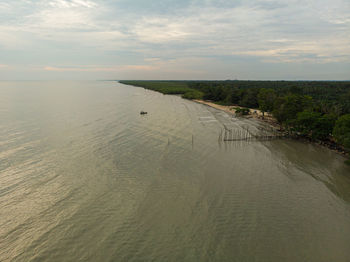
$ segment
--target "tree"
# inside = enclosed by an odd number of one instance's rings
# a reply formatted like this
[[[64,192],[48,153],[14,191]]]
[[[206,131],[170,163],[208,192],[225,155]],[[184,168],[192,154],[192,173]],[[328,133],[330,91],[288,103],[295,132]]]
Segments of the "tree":
[[[241,100],[242,92],[243,91],[237,88],[235,88],[232,90],[231,97],[231,103],[235,104],[239,104]]]
[[[317,118],[313,124],[312,128],[312,132],[311,137],[314,139],[322,140],[326,140],[331,134],[335,125],[336,120],[336,116],[331,114],[326,114]]]
[[[257,93],[258,95],[258,89],[254,88],[248,88],[250,89],[246,89],[242,90],[242,98],[240,102],[240,105],[244,107],[253,108],[257,108],[258,106]]]
[[[275,99],[276,101],[276,94],[274,90],[273,89],[269,89],[261,88],[258,94],[258,98],[259,108],[262,112],[264,117],[265,112],[270,112],[273,110]]]
[[[314,112],[307,110],[302,111],[304,112],[300,112],[297,114],[297,118],[292,122],[293,128],[294,126],[295,131],[299,132],[301,135],[306,136],[310,136],[313,129],[314,125],[317,120],[317,119],[321,117],[321,114],[317,112]]]
[[[250,111],[250,109],[248,108],[235,108],[235,113],[238,115],[249,115]]]
[[[327,139],[333,130],[336,118],[334,115],[323,115],[319,112],[315,112],[308,110],[303,111],[297,114],[297,118],[292,123],[295,130],[305,136],[318,140],[323,140]]]
[[[194,89],[190,89],[190,90],[183,94],[182,97],[186,99],[202,99],[203,97],[203,93],[199,91]]]
[[[333,132],[333,134],[337,142],[343,145],[347,148],[350,149],[350,114],[346,114],[346,115],[341,116],[336,122]]]
[[[297,118],[297,114],[311,107],[312,102],[312,98],[308,96],[303,96],[294,94],[290,94],[279,98],[275,101],[274,106],[273,114],[280,123],[285,123],[287,124]]]

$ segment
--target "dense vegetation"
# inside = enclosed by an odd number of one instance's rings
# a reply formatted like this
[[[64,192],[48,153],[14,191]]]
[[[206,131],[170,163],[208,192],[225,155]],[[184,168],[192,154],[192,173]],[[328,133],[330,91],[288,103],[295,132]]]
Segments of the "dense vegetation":
[[[187,99],[200,99],[204,96],[203,95],[200,91],[188,87],[188,83],[183,81],[119,81],[124,84],[136,86],[141,87],[159,92],[165,94],[179,94],[183,97]]]
[[[226,105],[236,105],[244,107],[260,109],[261,111],[270,113],[275,117],[280,124],[295,135],[302,136],[313,140],[330,141],[334,140],[348,149],[350,149],[350,82],[310,81],[121,81],[122,83],[139,86],[161,92],[165,94],[181,94],[184,98],[191,99],[203,99]]]

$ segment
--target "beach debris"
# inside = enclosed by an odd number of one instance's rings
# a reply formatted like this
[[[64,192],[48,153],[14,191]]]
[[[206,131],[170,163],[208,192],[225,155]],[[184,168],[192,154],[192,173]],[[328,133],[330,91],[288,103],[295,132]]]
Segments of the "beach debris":
[[[256,129],[243,126],[239,128],[228,128],[225,124],[224,127],[219,134],[219,141],[247,141],[256,140],[261,141],[268,140],[277,139],[285,137],[285,135],[276,129],[272,127],[260,127],[256,128]]]

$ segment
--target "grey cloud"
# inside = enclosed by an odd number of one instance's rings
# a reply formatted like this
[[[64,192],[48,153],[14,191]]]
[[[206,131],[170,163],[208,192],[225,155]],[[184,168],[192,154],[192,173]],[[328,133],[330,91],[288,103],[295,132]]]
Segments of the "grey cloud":
[[[342,64],[345,70],[349,71],[350,53],[350,6],[347,0],[311,0],[307,1],[295,0],[257,0],[253,1],[205,0],[178,1],[162,0],[147,1],[133,0],[104,1],[100,0],[51,0],[47,1],[20,0],[0,2],[0,64],[9,64],[15,66],[28,68],[34,64],[38,69],[47,66],[62,68],[71,68],[95,65],[91,68],[104,68],[125,65],[118,75],[118,71],[108,72],[111,77],[119,77],[135,74],[135,79],[140,77],[142,69],[147,69],[146,75],[156,77],[161,68],[169,77],[173,71],[175,76],[189,78],[189,74],[175,68],[184,67],[198,77],[211,78],[229,77],[228,69],[237,70],[237,76],[263,77],[260,66],[267,67],[273,71],[278,64],[287,70],[289,64],[300,66],[309,65],[308,70],[303,71],[305,75],[316,75],[315,70],[333,71],[334,63]],[[37,69],[36,73],[39,77],[46,73]],[[248,74],[240,69],[253,70]],[[273,74],[265,72],[266,76],[272,78]],[[96,77],[101,76],[101,70],[96,73]],[[322,67],[310,66],[323,63]],[[342,78],[349,77],[344,72]]]

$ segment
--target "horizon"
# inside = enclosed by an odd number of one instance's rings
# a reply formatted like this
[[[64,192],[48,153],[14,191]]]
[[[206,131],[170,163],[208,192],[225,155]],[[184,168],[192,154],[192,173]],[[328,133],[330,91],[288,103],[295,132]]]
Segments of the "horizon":
[[[204,81],[223,81],[229,79],[239,79],[243,81],[349,81],[350,65],[350,2],[343,0],[311,0],[305,3],[299,0],[275,0],[231,1],[227,0],[213,1],[183,0],[174,2],[167,0],[158,0],[150,2],[139,0],[130,1],[122,0],[115,2],[104,0],[41,0],[13,1],[5,0],[0,5],[0,80],[6,81],[65,80],[103,80],[126,79],[191,81],[200,79]]]
[[[290,80],[280,79],[272,80],[250,79],[195,79],[177,79],[179,80],[171,79],[28,79],[8,80],[4,80],[0,79],[0,82],[44,82],[59,81],[66,82],[64,81],[70,82],[70,81],[74,82],[93,81],[109,82],[130,81],[138,81],[161,82],[202,82],[200,81],[207,82],[226,82],[224,81],[232,82],[236,81],[249,82],[350,82],[350,80],[317,80],[313,79],[307,80]]]

